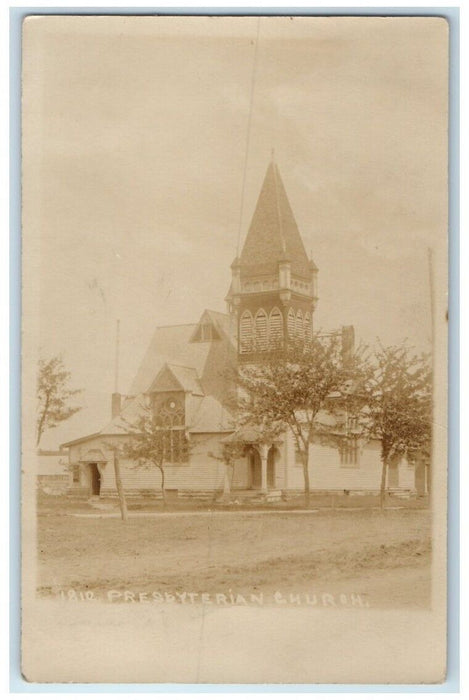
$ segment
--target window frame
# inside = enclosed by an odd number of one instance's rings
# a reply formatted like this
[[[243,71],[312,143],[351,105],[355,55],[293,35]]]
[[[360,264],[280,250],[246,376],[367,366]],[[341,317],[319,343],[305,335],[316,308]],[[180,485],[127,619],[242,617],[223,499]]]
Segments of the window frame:
[[[352,436],[344,439],[339,448],[339,462],[340,468],[345,468],[356,469],[360,467],[361,446],[360,445],[357,437]]]

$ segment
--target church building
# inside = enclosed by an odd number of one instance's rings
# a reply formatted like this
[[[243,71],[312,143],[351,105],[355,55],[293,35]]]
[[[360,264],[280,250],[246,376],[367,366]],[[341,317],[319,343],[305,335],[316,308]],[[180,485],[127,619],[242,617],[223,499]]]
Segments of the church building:
[[[157,327],[127,395],[113,394],[111,420],[100,431],[65,443],[73,475],[73,489],[93,497],[116,493],[114,461],[118,448],[128,441],[128,426],[137,420],[142,405],[151,405],[172,429],[165,465],[166,492],[175,496],[210,494],[214,496],[226,491],[263,495],[301,492],[304,486],[303,467],[292,435],[287,432],[275,442],[266,442],[253,430],[245,429],[241,436],[246,448],[229,471],[223,460],[223,447],[237,429],[231,407],[232,389],[226,369],[238,362],[250,361],[274,340],[311,338],[318,295],[318,267],[308,257],[276,163],[272,160],[268,167],[242,251],[231,265],[231,284],[226,298],[227,314],[204,309],[196,323]],[[312,492],[379,492],[381,471],[380,446],[377,441],[360,442],[352,439],[345,450],[319,444],[311,444],[310,481]],[[119,458],[125,493],[158,493],[162,477],[157,469],[138,467],[129,460]],[[416,484],[414,466],[404,460],[389,467],[387,485],[390,490],[413,492]],[[183,462],[176,445],[183,435],[188,437],[190,448]]]

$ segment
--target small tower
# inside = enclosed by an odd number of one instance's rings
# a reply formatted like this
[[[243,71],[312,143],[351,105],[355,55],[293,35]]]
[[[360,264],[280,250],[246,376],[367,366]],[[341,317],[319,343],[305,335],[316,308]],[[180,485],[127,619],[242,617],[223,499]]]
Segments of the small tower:
[[[240,257],[232,262],[232,282],[227,298],[229,312],[236,315],[238,334],[238,354],[246,357],[287,339],[301,339],[311,337],[313,326],[312,316],[318,299],[317,292],[318,269],[313,261],[308,259],[277,165],[273,159],[268,167],[254,213]]]

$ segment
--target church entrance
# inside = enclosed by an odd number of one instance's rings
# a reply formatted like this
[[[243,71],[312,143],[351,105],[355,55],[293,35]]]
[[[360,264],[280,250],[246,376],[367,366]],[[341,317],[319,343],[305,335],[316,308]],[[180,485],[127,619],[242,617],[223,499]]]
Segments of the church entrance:
[[[269,450],[267,460],[267,484],[268,488],[275,488],[275,477],[276,465],[280,454],[278,449],[273,446]]]
[[[249,455],[250,487],[252,489],[262,489],[262,468],[260,455],[257,449],[253,448]],[[271,489],[275,488],[275,483],[276,465],[280,455],[279,450],[273,446],[269,450],[267,456],[267,488]]]
[[[96,463],[89,464],[90,480],[90,496],[100,496],[101,480],[101,475],[99,471],[98,467]]]
[[[252,449],[249,455],[250,475],[250,488],[255,489],[260,489],[262,484],[261,463],[260,455],[256,449]]]

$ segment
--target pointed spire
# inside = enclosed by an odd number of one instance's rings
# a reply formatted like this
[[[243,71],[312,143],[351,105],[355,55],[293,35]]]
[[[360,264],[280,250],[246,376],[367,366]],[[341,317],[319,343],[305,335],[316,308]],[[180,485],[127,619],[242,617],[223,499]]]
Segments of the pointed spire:
[[[291,271],[305,277],[309,277],[309,262],[280,174],[278,167],[274,160],[275,155],[272,148],[272,159],[268,167],[250,226],[240,257],[240,266],[242,275],[270,274],[277,272],[279,260],[287,258],[291,261]]]
[[[280,208],[280,203],[278,181],[279,175],[277,166],[274,160],[274,150],[272,150],[272,161],[274,177],[275,184],[276,204],[278,220],[278,225],[281,239],[282,243],[282,252],[285,258],[286,252],[286,244],[283,232],[282,215]]]

